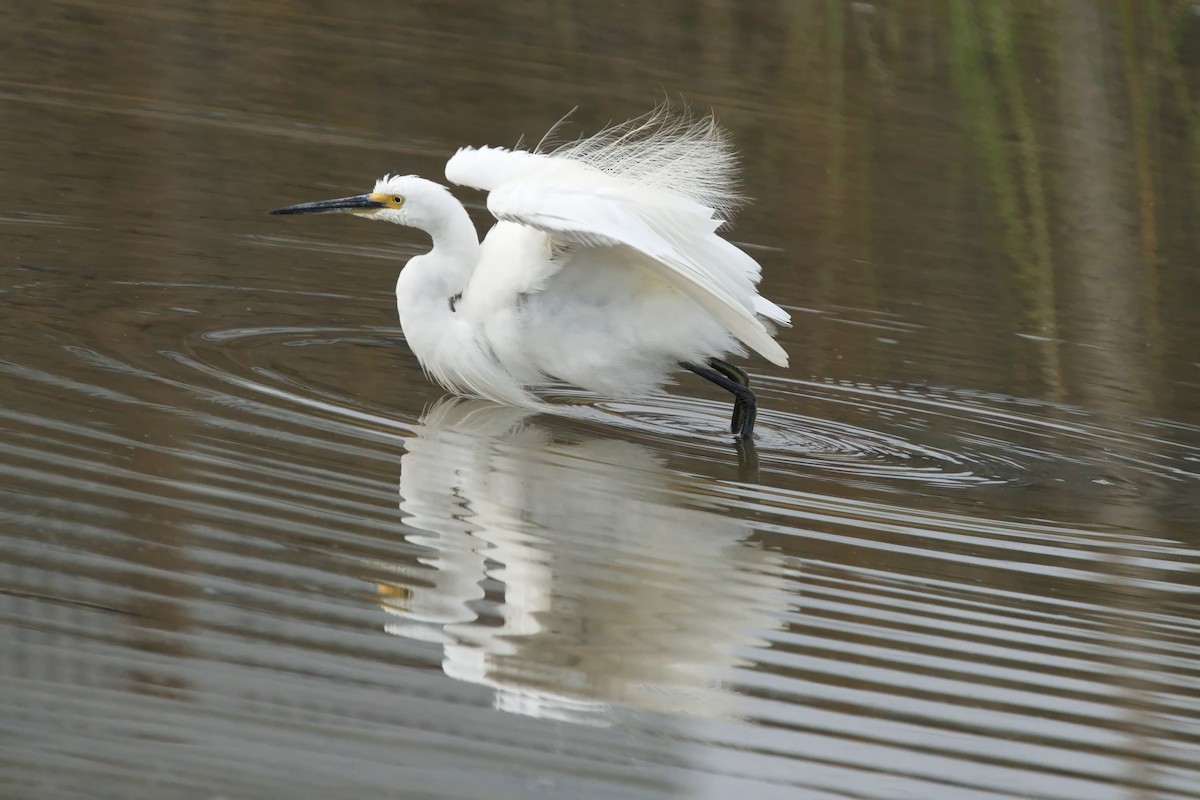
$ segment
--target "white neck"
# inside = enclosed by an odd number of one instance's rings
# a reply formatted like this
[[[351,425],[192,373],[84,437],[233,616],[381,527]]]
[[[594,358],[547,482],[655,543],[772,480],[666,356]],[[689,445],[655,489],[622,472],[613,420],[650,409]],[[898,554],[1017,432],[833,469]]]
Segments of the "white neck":
[[[448,286],[456,292],[464,289],[476,266],[479,256],[479,241],[477,232],[464,207],[451,197],[451,202],[444,207],[445,214],[426,229],[431,237],[433,246],[429,256],[441,263]]]
[[[405,206],[389,220],[425,231],[432,239],[432,248],[429,253],[412,258],[401,271],[396,284],[397,310],[410,346],[424,365],[431,353],[435,352],[456,320],[456,298],[464,292],[477,266],[480,248],[477,232],[464,207],[446,189],[421,179],[409,178]]]
[[[408,199],[415,206],[419,203],[419,210],[414,208],[405,224],[423,230],[432,238],[432,250],[425,256],[411,261],[404,271],[418,272],[405,281],[425,301],[435,300],[444,304],[449,297],[461,293],[466,287],[477,265],[480,245],[477,232],[464,207],[444,189]]]

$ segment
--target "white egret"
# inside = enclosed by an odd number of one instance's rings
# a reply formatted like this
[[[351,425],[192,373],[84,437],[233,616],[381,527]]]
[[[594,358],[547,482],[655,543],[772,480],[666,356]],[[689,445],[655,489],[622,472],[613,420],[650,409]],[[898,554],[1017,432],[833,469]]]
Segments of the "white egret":
[[[432,250],[407,262],[396,283],[397,308],[405,338],[427,374],[449,390],[522,406],[544,406],[534,391],[560,380],[612,398],[636,396],[658,389],[677,368],[687,369],[734,394],[731,432],[749,441],[756,418],[756,400],[745,371],[722,360],[729,354],[745,355],[743,344],[777,365],[787,366],[788,356],[774,339],[772,323],[788,324],[789,314],[757,293],[761,265],[717,234],[741,200],[733,188],[737,160],[723,130],[710,115],[700,121],[662,106],[649,114],[546,152],[492,147],[462,148],[445,165],[448,181],[488,192],[487,208],[499,220],[481,242],[464,206],[443,186],[416,176],[384,176],[368,194],[278,208],[272,214],[343,212],[420,229],[432,238]]]

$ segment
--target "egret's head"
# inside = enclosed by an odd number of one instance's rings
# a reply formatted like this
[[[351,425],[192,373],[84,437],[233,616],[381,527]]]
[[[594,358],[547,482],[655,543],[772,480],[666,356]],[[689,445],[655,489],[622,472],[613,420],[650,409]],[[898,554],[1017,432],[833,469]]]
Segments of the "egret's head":
[[[445,187],[413,175],[403,176],[385,176],[377,182],[371,193],[336,199],[306,203],[274,209],[267,213],[274,214],[295,214],[341,212],[370,219],[375,219],[428,230],[428,224],[447,199],[453,201],[453,197]]]

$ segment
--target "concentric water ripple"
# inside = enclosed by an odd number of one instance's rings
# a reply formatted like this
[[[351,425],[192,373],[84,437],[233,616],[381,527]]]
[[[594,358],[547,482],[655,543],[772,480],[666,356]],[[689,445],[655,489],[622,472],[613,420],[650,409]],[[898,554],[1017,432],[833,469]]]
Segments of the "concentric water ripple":
[[[1082,409],[1025,398],[1015,398],[933,387],[892,387],[846,382],[806,381],[772,376],[756,380],[760,398],[757,451],[766,472],[795,472],[881,486],[897,481],[939,487],[1006,485],[1194,481],[1200,474],[1200,447],[1185,442],[1200,437],[1200,431],[1184,425],[1139,421],[1121,429],[1098,424]],[[206,298],[223,287],[137,284],[146,311],[136,323],[137,336],[118,332],[104,348],[63,342],[64,349],[83,362],[117,375],[139,375],[148,381],[211,394],[215,402],[263,404],[379,428],[404,428],[414,413],[397,407],[392,394],[399,387],[430,402],[442,393],[420,374],[397,326],[358,319],[347,325],[267,324],[213,327],[214,315],[199,312],[184,299],[191,289]],[[632,432],[671,449],[705,458],[730,453],[732,439],[726,431],[728,402],[688,394],[705,388],[688,383],[671,393],[634,401],[607,401],[567,387],[553,393],[564,417]],[[330,307],[359,316],[379,301],[347,294],[225,287],[227,293],[252,295],[256,309],[264,304],[304,313]],[[178,350],[151,350],[139,344],[178,340]],[[352,359],[359,365],[350,377],[338,367]],[[30,365],[9,364],[7,370],[17,375]],[[38,283],[9,289],[35,293]],[[90,392],[111,391],[98,384]],[[150,294],[164,296],[161,305]]]
[[[328,748],[328,731],[374,725],[371,741],[403,744],[437,731],[451,760],[501,759],[493,728],[528,752],[552,752],[554,736],[587,743],[588,765],[689,759],[686,772],[743,794],[865,791],[882,780],[913,795],[997,798],[1016,785],[1032,796],[1115,797],[1112,787],[1182,787],[1200,737],[1191,696],[1200,631],[1192,617],[1200,555],[1179,542],[1131,528],[1111,533],[1053,522],[1006,522],[993,505],[983,514],[923,507],[932,491],[1002,493],[1058,484],[1076,494],[1106,477],[1149,484],[1192,480],[1188,426],[1159,421],[1111,431],[1080,409],[966,392],[759,378],[761,486],[705,478],[706,465],[733,461],[726,400],[692,385],[636,403],[604,401],[570,389],[555,392],[562,414],[543,415],[438,398],[391,323],[390,297],[240,287],[122,283],[135,300],[32,332],[0,365],[24,407],[0,409],[10,498],[4,571],[10,616],[23,620],[20,715],[34,731],[66,718],[85,731],[96,713],[139,731],[142,750],[105,745],[116,776],[135,774],[147,748],[194,785],[220,786],[204,760],[187,761],[134,720],[181,714],[175,704],[202,699],[191,744],[236,764],[229,743],[257,737],[276,746],[257,766],[278,786],[297,776],[325,786],[292,757]],[[100,665],[136,676],[137,694],[113,688],[101,670],[87,679],[121,701],[71,699],[44,682],[62,666]],[[50,279],[10,288],[32,307],[49,304],[64,285]],[[1150,713],[1137,741],[1174,743],[1152,752],[1127,738],[1121,714]],[[389,748],[361,743],[345,754],[387,770]],[[1112,680],[1137,685],[1137,673],[1153,676],[1153,696],[1114,694]],[[1144,761],[1165,777],[1119,780],[1113,771]],[[94,739],[67,737],[66,752],[94,753]],[[233,711],[250,702],[260,710],[252,730]],[[298,719],[317,736],[278,740]],[[67,781],[87,778],[47,756]]]

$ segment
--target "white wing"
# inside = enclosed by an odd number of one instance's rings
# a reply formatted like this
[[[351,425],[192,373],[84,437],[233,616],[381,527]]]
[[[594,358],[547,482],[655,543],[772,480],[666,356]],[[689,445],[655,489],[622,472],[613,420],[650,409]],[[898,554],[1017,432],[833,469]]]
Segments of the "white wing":
[[[757,315],[786,324],[787,313],[758,294],[755,287],[762,270],[755,260],[715,233],[721,223],[713,209],[671,191],[629,183],[581,162],[539,154],[493,148],[464,148],[448,161],[445,174],[451,182],[489,191],[488,208],[496,218],[538,229],[559,240],[594,247],[624,247],[641,255],[646,265],[721,321],[733,335],[772,362],[785,367],[789,359]]]

